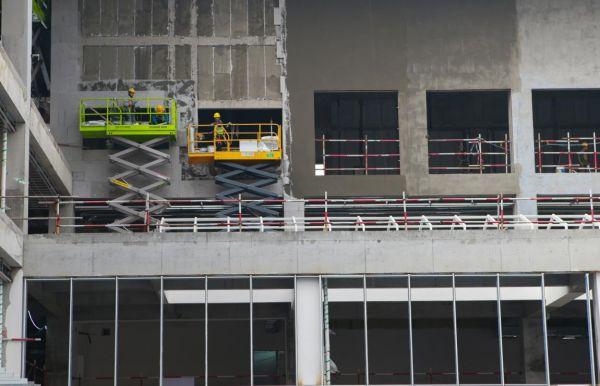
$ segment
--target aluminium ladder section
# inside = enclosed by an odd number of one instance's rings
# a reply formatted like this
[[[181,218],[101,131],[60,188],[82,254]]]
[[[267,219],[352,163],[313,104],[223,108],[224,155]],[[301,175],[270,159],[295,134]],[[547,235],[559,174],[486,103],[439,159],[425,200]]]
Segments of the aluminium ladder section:
[[[275,165],[271,162],[250,165],[233,162],[219,162],[215,165],[226,170],[224,173],[215,176],[215,183],[228,189],[216,194],[216,198],[226,202],[226,208],[217,213],[217,217],[228,217],[239,212],[241,207],[241,209],[259,216],[278,216],[278,212],[266,207],[260,201],[233,203],[232,200],[236,200],[245,193],[263,198],[283,199],[281,195],[277,193],[264,188],[270,185],[277,183],[279,175],[266,169]],[[242,178],[253,181],[248,183],[240,180]]]
[[[128,233],[132,231],[129,225],[137,221],[142,220],[146,227],[159,222],[151,216],[159,213],[168,206],[168,202],[162,197],[152,192],[170,183],[170,178],[151,169],[170,163],[170,154],[160,151],[156,147],[171,140],[169,136],[157,137],[140,143],[124,137],[114,136],[111,140],[127,148],[109,156],[110,162],[117,164],[125,170],[109,178],[110,183],[116,187],[125,191],[126,193],[108,202],[108,205],[126,216],[109,224],[108,228],[121,233]],[[125,202],[136,199],[146,201],[146,206],[144,210],[140,211],[125,205]],[[125,180],[137,176],[145,177],[148,182],[145,186],[135,186]],[[139,156],[141,154],[147,161],[132,160],[133,155]]]

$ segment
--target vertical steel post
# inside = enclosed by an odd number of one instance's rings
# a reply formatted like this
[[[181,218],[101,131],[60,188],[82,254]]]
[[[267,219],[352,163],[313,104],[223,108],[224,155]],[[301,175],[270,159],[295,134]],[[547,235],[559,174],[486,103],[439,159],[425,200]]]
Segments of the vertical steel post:
[[[406,194],[404,190],[402,194],[403,209],[403,213],[404,225],[405,231],[408,230],[408,215],[407,211]]]
[[[570,173],[572,170],[572,162],[571,143],[570,132],[567,132],[567,146],[568,164],[568,172]]]
[[[501,299],[500,275],[496,274],[496,281],[497,303],[497,317],[498,325],[499,347],[499,355],[500,375],[501,385],[504,386],[505,384],[505,376],[504,365],[503,352],[504,354],[503,347],[503,331],[502,322]]]
[[[596,386],[596,370],[594,350],[594,334],[592,320],[592,311],[590,294],[589,273],[585,273],[586,305],[587,327],[588,339],[588,343],[590,366],[590,381],[592,386]]]
[[[505,149],[505,173],[508,174],[509,172],[509,145],[508,134],[505,134],[504,144],[505,146],[504,151]]]
[[[204,362],[204,386],[208,386],[208,306],[209,302],[208,295],[208,277],[209,276],[205,275],[204,280],[205,281],[204,286],[204,306],[205,310],[204,321],[204,357],[205,355]]]
[[[72,354],[73,338],[72,340],[73,332],[73,280],[72,277],[69,281],[69,326],[68,349],[68,374],[67,385],[70,386],[72,385]]]
[[[164,279],[162,275],[160,278],[160,306],[159,329],[160,336],[159,339],[159,386],[163,385],[164,370],[163,365],[164,367],[164,358],[163,360],[164,352]]]
[[[319,275],[319,289],[320,301],[321,305],[320,308],[320,312],[322,327],[321,325],[322,330],[320,335],[321,339],[320,344],[320,349],[321,359],[320,363],[321,371],[321,375],[324,380],[323,384],[327,385],[326,371],[324,367],[325,359],[325,351],[324,347],[325,347],[324,339],[325,331],[324,306],[325,303],[324,294],[323,282],[322,275]]]
[[[113,385],[118,386],[118,357],[119,321],[119,278],[115,276],[115,310],[114,333],[114,352],[113,375]]]
[[[593,133],[593,147],[594,165],[594,172],[597,173],[598,171],[598,159],[597,154],[598,156],[597,147],[597,140],[595,130]]]
[[[323,323],[324,351],[322,350],[324,354],[325,374],[325,384],[330,386],[331,382],[331,369],[330,346],[329,316],[328,288],[327,277],[322,282],[321,288],[322,294],[322,317]]]
[[[323,174],[325,175],[327,174],[326,170],[326,141],[324,133],[322,136],[322,158],[323,170]]]
[[[542,305],[542,323],[544,339],[544,353],[545,373],[545,377],[546,385],[550,386],[550,372],[549,365],[548,344],[547,329],[546,308],[545,285],[545,276],[543,272],[541,275]]]
[[[22,308],[23,318],[22,323],[22,327],[23,335],[27,333],[28,310],[27,299],[28,285],[28,281],[23,278]],[[26,353],[27,345],[26,343],[22,345],[21,354],[21,369],[20,378],[26,378]]]
[[[413,336],[412,313],[412,289],[411,276],[410,273],[407,277],[408,307],[408,315],[409,337],[409,347],[410,369],[410,384],[414,386],[414,361],[413,340]]]
[[[478,142],[478,152],[479,164],[480,174],[483,174],[484,164],[482,142],[482,137],[480,133],[479,132],[477,140]]]
[[[453,319],[454,346],[455,361],[456,385],[460,385],[459,365],[458,350],[458,342],[457,323],[456,300],[456,291],[455,278],[455,274],[452,274],[452,297]]]
[[[294,275],[294,303],[292,308],[294,311],[294,338],[295,342],[294,347],[294,362],[295,386],[299,386],[298,378],[298,353],[297,355],[298,347],[298,339],[297,316],[297,277],[298,276]]]
[[[369,136],[365,135],[364,140],[364,153],[365,171],[365,175],[367,175],[369,174],[368,169],[368,137]]]
[[[369,356],[368,333],[368,324],[367,301],[367,294],[366,275],[363,275],[363,307],[364,329],[364,333],[365,355],[365,385],[369,386]]]
[[[250,311],[249,315],[250,329],[250,385],[253,386],[254,384],[254,370],[253,366],[254,364],[253,360],[254,356],[253,335],[253,330],[254,332],[253,325],[253,278],[251,274],[249,277],[249,305]]]
[[[538,133],[538,173],[541,173],[542,171],[542,134],[540,133]]]

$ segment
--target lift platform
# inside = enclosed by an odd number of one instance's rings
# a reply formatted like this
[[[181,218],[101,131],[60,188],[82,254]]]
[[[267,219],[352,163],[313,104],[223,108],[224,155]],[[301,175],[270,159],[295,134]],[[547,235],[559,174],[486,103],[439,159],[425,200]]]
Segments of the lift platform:
[[[79,122],[80,132],[84,139],[105,139],[114,136],[121,136],[136,140],[145,140],[150,138],[166,136],[175,139],[178,127],[176,105],[174,99],[156,98],[87,98],[80,101],[80,118]],[[132,110],[129,106],[130,102],[134,102],[135,106]],[[163,107],[165,111],[159,112],[159,106]]]
[[[220,138],[215,133],[215,125],[191,125],[188,129],[188,154],[189,162],[193,164],[202,163],[211,163],[215,161],[240,161],[244,162],[261,161],[280,161],[282,156],[281,135],[281,125],[272,123],[262,123],[240,124],[227,123],[222,125],[227,135]]]
[[[244,195],[250,195],[254,199],[258,198],[277,199],[281,198],[281,194],[265,188],[278,182],[279,175],[271,170],[280,163],[282,156],[281,125],[273,123],[247,123],[241,124],[227,123],[221,125],[221,135],[217,131],[216,125],[192,125],[188,127],[188,159],[191,164],[213,164],[222,173],[215,177],[215,182],[226,189],[216,195],[219,200],[237,199]],[[248,204],[242,203],[228,205],[218,216],[225,217],[238,213],[241,208],[246,212],[262,216],[276,216],[277,212],[255,202]]]
[[[155,169],[170,162],[171,158],[169,152],[163,150],[165,144],[176,138],[177,128],[177,117],[175,101],[171,99],[151,98],[133,98],[129,99],[103,98],[101,99],[82,99],[80,105],[80,131],[84,139],[107,139],[118,145],[120,150],[109,156],[109,162],[118,165],[122,170],[108,179],[111,185],[125,193],[108,202],[109,206],[126,216],[109,225],[110,229],[121,233],[130,232],[138,226],[145,227],[147,231],[151,225],[159,222],[152,216],[159,213],[168,206],[167,200],[153,192],[170,183],[170,178],[159,173]],[[137,205],[130,204],[137,201]]]

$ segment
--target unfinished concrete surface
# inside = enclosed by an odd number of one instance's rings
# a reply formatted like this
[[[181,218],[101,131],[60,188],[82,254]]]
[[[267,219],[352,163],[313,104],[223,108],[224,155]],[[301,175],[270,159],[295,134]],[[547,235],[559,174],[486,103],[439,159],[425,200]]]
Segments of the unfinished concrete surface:
[[[531,93],[532,88],[557,88],[596,87],[598,56],[588,54],[595,51],[600,32],[593,26],[598,17],[598,3],[593,1],[535,1],[503,0],[482,2],[469,0],[451,1],[330,1],[326,3],[310,1],[288,1],[287,14],[288,89],[290,93],[292,142],[289,148],[292,182],[289,192],[297,196],[330,194],[351,195],[396,195],[404,189],[410,194],[528,194],[594,190],[600,188],[599,179],[594,176],[568,176],[569,184],[559,175],[534,175]],[[314,91],[362,91],[398,90],[401,175],[314,177]],[[511,133],[514,144],[512,156],[513,173],[492,175],[428,175],[426,90],[511,90]]]
[[[600,237],[596,231],[588,230],[566,231],[559,230],[541,231],[523,231],[490,231],[382,232],[335,232],[263,233],[145,234],[123,235],[110,234],[30,235],[25,242],[24,263],[26,276],[67,276],[225,274],[307,274],[364,273],[491,272],[600,271],[600,263],[594,252],[600,244]]]
[[[140,97],[171,97],[176,99],[179,113],[179,137],[177,143],[172,143],[170,151],[173,162],[161,171],[171,177],[172,184],[161,193],[166,196],[176,197],[187,196],[212,197],[217,190],[212,180],[200,174],[191,180],[182,178],[182,169],[186,161],[185,150],[187,124],[197,122],[197,108],[281,108],[280,76],[281,70],[276,57],[276,33],[274,23],[274,8],[280,6],[277,0],[238,1],[234,0],[184,0],[180,1],[154,0],[141,1],[131,0],[95,1],[60,0],[53,3],[53,19],[60,21],[52,26],[53,65],[52,70],[53,88],[52,95],[63,102],[52,105],[52,131],[64,150],[72,166],[76,183],[75,191],[79,196],[110,197],[115,193],[110,188],[106,178],[112,173],[106,156],[113,150],[82,150],[82,142],[78,130],[78,103],[80,98],[125,96],[128,87],[135,87]]]

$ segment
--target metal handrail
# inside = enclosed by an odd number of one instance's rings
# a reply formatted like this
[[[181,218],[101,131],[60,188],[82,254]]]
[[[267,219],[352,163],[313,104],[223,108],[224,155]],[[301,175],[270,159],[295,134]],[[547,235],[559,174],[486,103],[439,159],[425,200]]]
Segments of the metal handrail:
[[[227,137],[219,139],[216,133],[217,125],[213,124],[194,124],[188,126],[188,152],[192,154],[197,153],[213,153],[223,151],[240,151],[240,140],[254,140],[258,143],[267,135],[272,137],[276,137],[277,150],[281,150],[282,146],[281,139],[281,125],[273,123],[224,123],[220,125],[227,131]],[[226,145],[222,148],[218,148],[217,144],[222,142]],[[211,145],[213,146],[212,151],[208,151]],[[253,129],[251,132],[243,129]],[[207,149],[202,152],[201,149]]]

